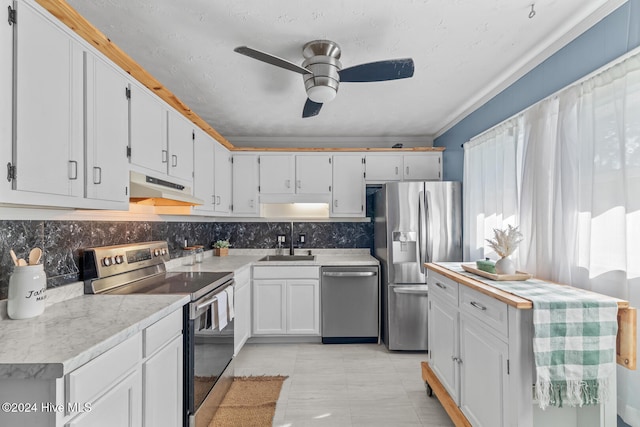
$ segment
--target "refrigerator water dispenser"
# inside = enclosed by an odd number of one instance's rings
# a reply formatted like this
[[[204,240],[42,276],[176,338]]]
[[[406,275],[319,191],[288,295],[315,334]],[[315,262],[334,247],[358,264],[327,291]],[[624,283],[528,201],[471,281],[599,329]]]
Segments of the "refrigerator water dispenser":
[[[395,264],[406,263],[412,263],[416,261],[417,257],[417,232],[412,232],[394,231],[392,234],[393,258],[392,262]]]

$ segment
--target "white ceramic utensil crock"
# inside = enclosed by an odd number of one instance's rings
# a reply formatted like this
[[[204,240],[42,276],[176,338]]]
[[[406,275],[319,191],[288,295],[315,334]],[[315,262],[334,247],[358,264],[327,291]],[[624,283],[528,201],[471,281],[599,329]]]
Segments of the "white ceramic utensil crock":
[[[36,265],[16,266],[10,277],[8,291],[7,314],[12,319],[25,319],[35,317],[43,313],[45,308],[46,288],[46,275],[41,263]]]

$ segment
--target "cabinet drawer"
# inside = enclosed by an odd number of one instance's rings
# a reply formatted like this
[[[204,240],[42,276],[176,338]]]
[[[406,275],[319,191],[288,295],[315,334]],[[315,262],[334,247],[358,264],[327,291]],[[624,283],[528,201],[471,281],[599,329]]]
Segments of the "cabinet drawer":
[[[67,394],[66,402],[90,402],[99,394],[110,387],[112,383],[122,376],[128,371],[136,366],[142,359],[142,335],[139,333],[132,337],[67,375]]]
[[[508,308],[506,304],[489,296],[483,294],[466,286],[460,286],[460,303],[461,311],[469,314],[479,319],[505,337],[507,336],[508,328]]]
[[[144,330],[144,356],[147,357],[152,354],[166,343],[176,336],[182,333],[183,321],[182,310],[177,310],[164,318],[158,321]]]
[[[281,265],[279,266],[267,267],[257,266],[253,267],[253,275],[254,279],[315,279],[319,278],[319,266],[310,266],[290,267]]]
[[[455,281],[432,271],[428,271],[428,277],[429,291],[430,295],[436,295],[445,301],[457,307],[458,305],[458,300],[459,284]]]

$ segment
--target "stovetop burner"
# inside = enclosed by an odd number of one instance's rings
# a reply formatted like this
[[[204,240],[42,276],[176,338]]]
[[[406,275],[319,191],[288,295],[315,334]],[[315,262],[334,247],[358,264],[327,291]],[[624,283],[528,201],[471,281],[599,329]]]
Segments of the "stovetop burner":
[[[227,282],[233,278],[233,272],[166,272],[165,262],[170,259],[167,242],[162,241],[91,248],[83,250],[83,266],[85,286],[85,294],[190,294],[192,302]]]

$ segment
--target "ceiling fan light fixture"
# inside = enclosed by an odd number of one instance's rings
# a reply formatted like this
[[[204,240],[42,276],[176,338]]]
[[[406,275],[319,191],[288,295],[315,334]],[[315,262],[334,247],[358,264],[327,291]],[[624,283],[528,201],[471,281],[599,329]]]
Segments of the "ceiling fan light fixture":
[[[333,87],[327,86],[314,86],[307,89],[307,94],[308,98],[317,103],[325,103],[331,101],[336,97],[337,91]]]

